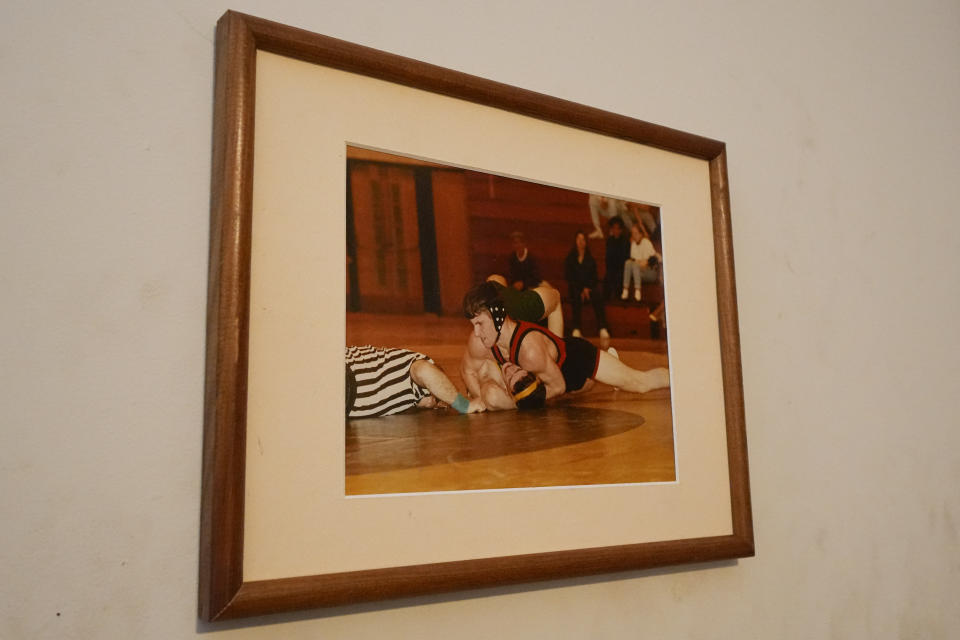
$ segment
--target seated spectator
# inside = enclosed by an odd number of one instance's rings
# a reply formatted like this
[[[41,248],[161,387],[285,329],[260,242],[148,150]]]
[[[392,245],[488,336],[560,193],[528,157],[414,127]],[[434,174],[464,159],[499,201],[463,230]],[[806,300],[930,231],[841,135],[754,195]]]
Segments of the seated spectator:
[[[510,283],[513,288],[519,290],[534,288],[540,285],[542,281],[539,268],[535,259],[530,253],[523,232],[515,231],[510,234],[514,251],[510,254],[508,275]]]
[[[648,235],[652,241],[656,241],[660,234],[657,220],[653,213],[645,206],[634,202],[627,203],[628,214],[635,220],[637,224],[642,224]]]
[[[582,337],[581,326],[582,307],[584,302],[592,304],[599,329],[600,338],[609,338],[609,333],[606,327],[606,321],[602,296],[597,289],[598,276],[596,262],[588,249],[586,235],[582,232],[578,232],[575,237],[575,243],[565,258],[564,267],[565,278],[568,282],[572,309],[573,337]]]
[[[633,222],[624,215],[627,213],[626,204],[624,201],[597,194],[590,194],[588,201],[588,205],[590,210],[591,218],[594,228],[589,237],[593,239],[604,238],[600,220],[601,217],[611,219],[618,216],[628,229]]]
[[[663,259],[656,250],[642,225],[638,224],[631,228],[630,258],[624,263],[623,276],[623,287],[621,295],[621,300],[627,300],[629,296],[629,289],[632,281],[634,288],[634,298],[638,303],[642,298],[642,282],[650,283],[659,281],[659,267]]]
[[[606,240],[605,257],[604,298],[609,299],[615,298],[619,293],[623,285],[624,264],[630,255],[630,240],[627,236],[622,219],[616,216],[610,219],[608,227],[609,234]]]

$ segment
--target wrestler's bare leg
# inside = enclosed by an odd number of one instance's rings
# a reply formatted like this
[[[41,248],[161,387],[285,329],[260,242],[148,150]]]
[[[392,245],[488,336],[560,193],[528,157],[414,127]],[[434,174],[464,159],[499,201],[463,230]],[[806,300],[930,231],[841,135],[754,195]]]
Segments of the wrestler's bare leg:
[[[657,389],[669,387],[670,383],[669,370],[665,368],[656,368],[645,371],[636,370],[623,363],[617,358],[604,351],[600,351],[600,356],[597,370],[594,380],[615,387],[637,393],[643,393]]]
[[[556,335],[562,337],[563,335],[564,323],[561,304],[561,296],[559,291],[551,286],[545,280],[532,290],[541,297],[545,311],[542,319],[546,318],[547,322],[547,328]]]
[[[542,281],[539,285],[531,290],[538,294],[544,306],[544,313],[539,320],[547,319],[547,328],[556,335],[562,337],[564,328],[564,322],[561,303],[561,296],[560,292],[546,281]],[[486,280],[496,282],[505,287],[508,286],[506,278],[499,274],[491,274]]]

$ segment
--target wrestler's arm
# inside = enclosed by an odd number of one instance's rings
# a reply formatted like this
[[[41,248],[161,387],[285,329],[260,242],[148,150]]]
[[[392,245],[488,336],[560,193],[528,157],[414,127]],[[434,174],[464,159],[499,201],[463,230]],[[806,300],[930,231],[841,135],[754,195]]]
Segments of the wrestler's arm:
[[[479,399],[487,410],[502,410],[515,409],[516,405],[508,392],[502,379],[500,370],[492,358],[489,351],[475,335],[470,336],[461,363],[461,376],[468,390],[471,400]]]
[[[454,385],[442,370],[434,364],[427,360],[417,360],[410,365],[410,375],[414,382],[428,389],[433,396],[449,405],[453,405],[459,393]],[[484,407],[479,398],[469,400],[469,405],[465,413],[473,413],[483,411]]]
[[[460,365],[460,373],[468,392],[469,396],[473,398],[482,398],[480,375],[483,365],[484,358],[488,357],[489,353],[483,346],[481,341],[475,334],[471,333],[468,339]]]
[[[559,368],[549,352],[549,344],[544,336],[534,333],[526,338],[521,345],[518,356],[518,363],[522,368],[535,375],[543,382],[546,388],[546,398],[550,399],[562,395],[566,390],[565,381]]]
[[[498,373],[496,380],[486,377],[482,384],[482,397],[484,406],[491,411],[516,409],[516,405],[512,397],[507,391],[504,383]]]

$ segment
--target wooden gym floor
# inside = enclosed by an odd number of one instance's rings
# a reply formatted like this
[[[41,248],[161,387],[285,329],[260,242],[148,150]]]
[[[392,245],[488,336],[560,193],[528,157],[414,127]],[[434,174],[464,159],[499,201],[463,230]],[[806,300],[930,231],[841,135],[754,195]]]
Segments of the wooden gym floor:
[[[546,409],[528,412],[508,411],[461,415],[451,409],[413,410],[395,416],[350,420],[346,424],[346,494],[353,495],[675,481],[674,447],[670,389],[635,395],[597,383],[590,391],[553,400]],[[466,391],[459,374],[459,362],[470,327],[466,319],[419,315],[347,313],[346,344],[402,347],[427,354],[444,370],[461,392]],[[617,348],[621,360],[638,369],[668,366],[666,341],[614,337],[602,346],[596,337],[586,336],[594,345]]]

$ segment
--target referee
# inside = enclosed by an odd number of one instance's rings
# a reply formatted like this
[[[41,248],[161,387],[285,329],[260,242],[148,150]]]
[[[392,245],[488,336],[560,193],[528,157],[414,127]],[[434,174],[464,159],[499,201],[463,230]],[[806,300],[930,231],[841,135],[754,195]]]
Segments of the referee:
[[[435,408],[442,401],[461,413],[472,413],[485,410],[478,398],[471,401],[461,395],[443,371],[425,354],[399,348],[366,346],[347,346],[345,350],[345,409],[347,418],[359,418],[385,416],[402,412],[414,407]]]

